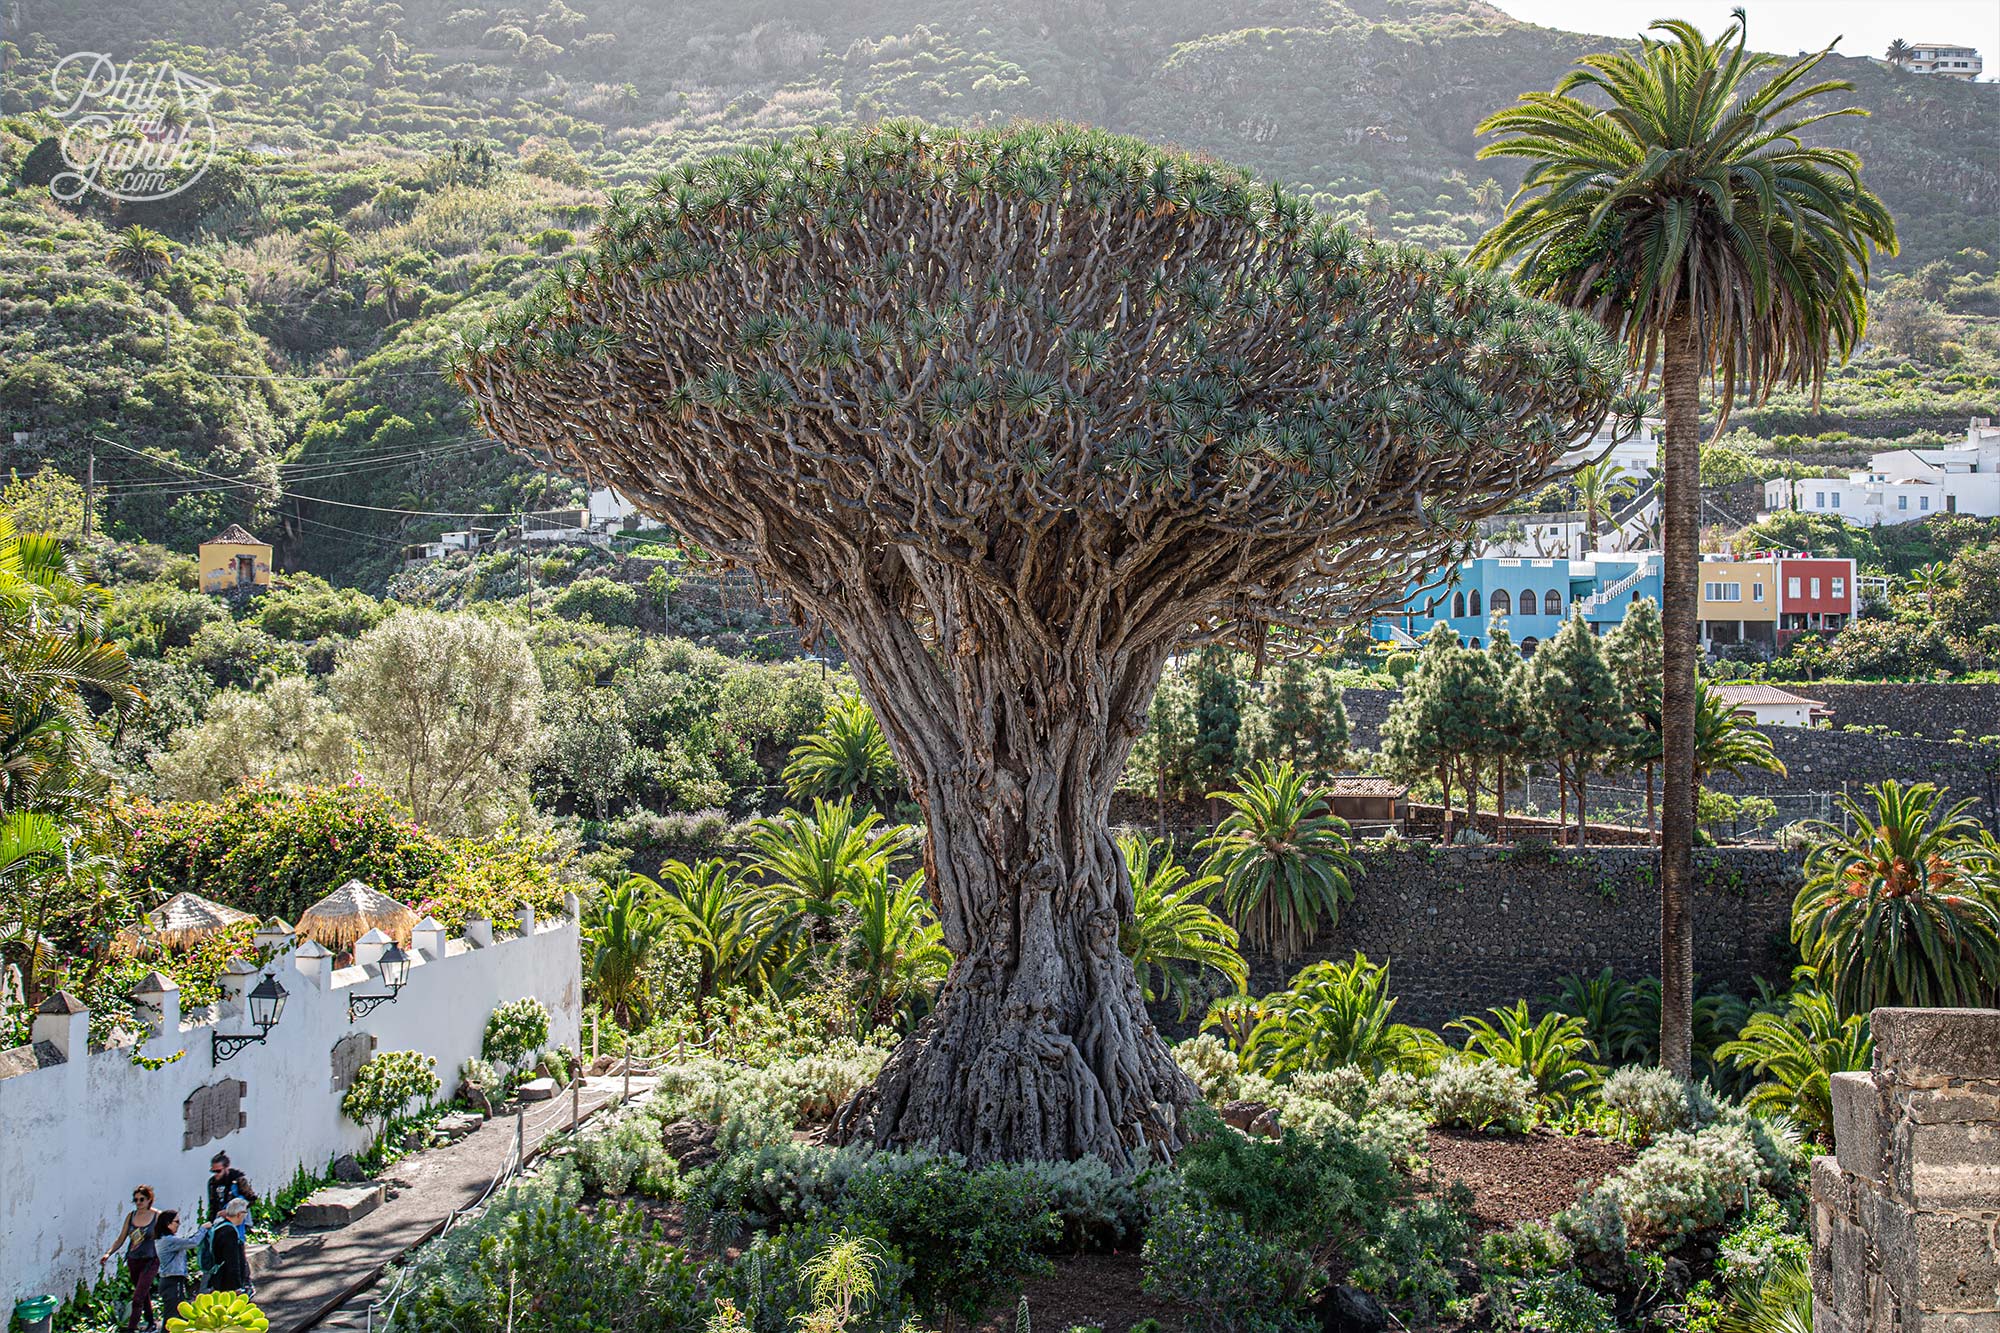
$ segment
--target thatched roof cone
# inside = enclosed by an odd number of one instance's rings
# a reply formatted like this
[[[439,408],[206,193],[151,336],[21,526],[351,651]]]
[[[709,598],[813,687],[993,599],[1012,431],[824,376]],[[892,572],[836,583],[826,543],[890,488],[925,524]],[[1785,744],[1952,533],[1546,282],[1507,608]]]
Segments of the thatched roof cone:
[[[139,929],[128,928],[120,932],[119,941],[125,944],[151,943],[170,949],[186,948],[236,924],[255,920],[254,915],[213,901],[190,892],[181,892],[142,916]]]
[[[308,908],[299,918],[297,930],[300,937],[314,940],[331,949],[346,950],[370,930],[379,929],[399,943],[407,944],[417,916],[410,908],[358,880],[351,880]]]

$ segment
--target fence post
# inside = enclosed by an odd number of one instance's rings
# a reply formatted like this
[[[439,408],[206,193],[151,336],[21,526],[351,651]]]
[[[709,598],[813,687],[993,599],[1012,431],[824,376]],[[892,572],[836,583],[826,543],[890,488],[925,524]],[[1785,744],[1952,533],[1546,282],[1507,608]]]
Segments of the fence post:
[[[621,1103],[629,1102],[630,1092],[631,1064],[632,1057],[629,1036],[623,1060],[623,1085],[621,1095]]]
[[[518,1174],[525,1162],[524,1109],[517,1106],[516,1121],[515,1165],[513,1170]]]
[[[582,1080],[580,1076],[573,1080],[571,1087],[572,1095],[572,1134],[576,1132],[580,1125],[580,1091]]]

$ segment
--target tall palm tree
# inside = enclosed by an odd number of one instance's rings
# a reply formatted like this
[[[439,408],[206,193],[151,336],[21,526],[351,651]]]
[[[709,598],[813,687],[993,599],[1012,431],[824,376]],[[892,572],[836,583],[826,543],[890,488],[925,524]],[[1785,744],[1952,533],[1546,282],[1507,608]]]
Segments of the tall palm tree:
[[[667,925],[661,909],[659,885],[644,876],[632,876],[605,891],[585,917],[583,934],[587,945],[589,974],[597,1002],[610,1008],[619,1027],[632,1030],[635,1005],[643,1000],[645,973],[655,951],[667,937]]]
[[[1852,152],[1803,145],[1797,135],[1820,120],[1864,113],[1860,108],[1808,109],[1815,100],[1850,84],[1809,78],[1832,48],[1790,61],[1746,51],[1742,10],[1734,22],[1712,42],[1685,21],[1658,22],[1637,51],[1589,55],[1550,92],[1529,94],[1484,120],[1479,131],[1499,136],[1481,155],[1524,158],[1530,164],[1509,213],[1475,248],[1474,257],[1492,266],[1518,260],[1517,280],[1528,292],[1592,311],[1624,339],[1641,380],[1659,372],[1664,401],[1663,752],[1665,776],[1661,872],[1662,1064],[1685,1076],[1690,1070],[1693,1006],[1694,685],[1697,655],[1699,393],[1702,374],[1720,369],[1719,431],[1740,388],[1758,402],[1776,385],[1811,383],[1816,393],[1830,360],[1850,354],[1866,326],[1865,288],[1871,255],[1895,252],[1895,227],[1884,205],[1860,183],[1861,160]]]
[[[1912,55],[1912,47],[1904,39],[1898,38],[1892,40],[1886,49],[1885,56],[1886,62],[1899,68],[1906,66]]]
[[[321,221],[307,230],[304,236],[306,251],[324,265],[326,281],[330,284],[337,281],[354,248],[353,238],[345,229],[332,222]]]
[[[392,323],[397,320],[399,308],[411,289],[410,279],[393,266],[384,264],[369,279],[369,290],[383,300],[385,318]]]
[[[1611,469],[1605,463],[1592,463],[1578,468],[1568,478],[1576,496],[1576,502],[1585,514],[1586,531],[1585,556],[1594,550],[1600,520],[1609,503],[1612,481]]]
[[[1210,797],[1227,803],[1232,810],[1200,845],[1209,853],[1204,873],[1217,877],[1222,902],[1237,929],[1254,947],[1283,961],[1298,957],[1323,923],[1335,925],[1341,907],[1353,897],[1352,879],[1360,869],[1349,851],[1346,822],[1331,814],[1326,789],[1311,784],[1288,762],[1259,764],[1245,775],[1238,792],[1212,791]]]
[[[106,255],[106,262],[112,269],[143,285],[165,271],[173,264],[172,253],[165,238],[158,233],[136,224],[121,230]]]

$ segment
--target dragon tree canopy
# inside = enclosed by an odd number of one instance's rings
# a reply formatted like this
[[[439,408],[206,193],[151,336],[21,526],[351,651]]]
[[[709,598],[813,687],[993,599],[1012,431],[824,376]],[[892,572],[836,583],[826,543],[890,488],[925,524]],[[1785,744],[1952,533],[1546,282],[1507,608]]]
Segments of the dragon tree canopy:
[[[1619,390],[1622,360],[1587,318],[1523,298],[1504,281],[1427,252],[1364,241],[1239,170],[1067,125],[966,133],[895,122],[867,130],[825,130],[687,166],[608,208],[594,252],[484,329],[469,329],[453,366],[489,431],[559,471],[613,487],[709,548],[758,573],[840,640],[926,815],[928,882],[954,963],[933,1013],[841,1116],[843,1137],[956,1150],[975,1160],[1172,1151],[1195,1091],[1148,1020],[1117,934],[1133,908],[1129,874],[1105,826],[1111,796],[1169,654],[1205,636],[1326,628],[1403,598],[1410,569],[1455,559],[1477,518],[1546,479],[1568,442],[1597,428]]]

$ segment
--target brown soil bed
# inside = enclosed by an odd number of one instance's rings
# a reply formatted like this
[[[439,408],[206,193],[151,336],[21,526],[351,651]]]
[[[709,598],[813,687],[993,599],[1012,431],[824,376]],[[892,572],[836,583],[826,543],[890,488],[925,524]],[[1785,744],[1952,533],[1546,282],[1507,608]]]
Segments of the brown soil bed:
[[[1631,1161],[1636,1153],[1627,1145],[1593,1136],[1566,1136],[1544,1131],[1523,1135],[1490,1135],[1470,1131],[1434,1129],[1429,1132],[1429,1158],[1439,1181],[1458,1181],[1472,1192],[1474,1222],[1480,1231],[1504,1229],[1524,1220],[1545,1221],[1569,1205],[1595,1181]]]
[[[1169,1329],[1179,1329],[1189,1312],[1178,1306],[1146,1295],[1141,1286],[1141,1255],[1136,1249],[1112,1254],[1094,1254],[1057,1258],[1052,1275],[1027,1281],[1024,1286],[1034,1329],[1061,1332],[1075,1326],[1099,1327],[1110,1333],[1125,1333],[1132,1325],[1150,1317]],[[1018,1297],[978,1326],[977,1333],[1014,1333]]]

